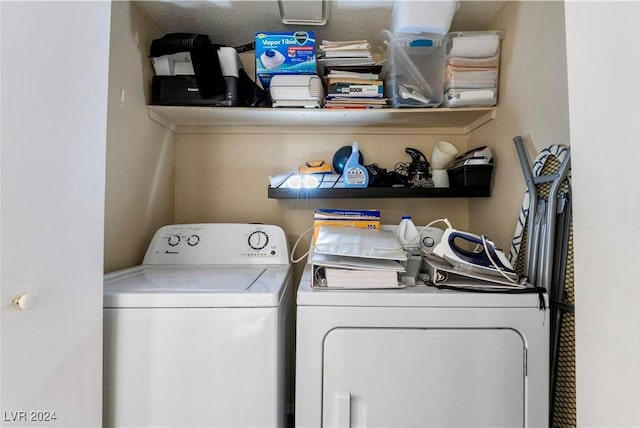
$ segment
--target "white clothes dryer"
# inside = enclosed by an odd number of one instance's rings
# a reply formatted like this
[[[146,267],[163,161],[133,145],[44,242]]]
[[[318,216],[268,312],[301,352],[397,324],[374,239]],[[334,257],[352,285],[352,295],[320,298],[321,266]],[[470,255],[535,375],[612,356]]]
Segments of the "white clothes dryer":
[[[285,427],[287,409],[292,407],[293,362],[291,358],[293,314],[292,270],[289,263],[287,242],[283,230],[277,226],[252,224],[188,224],[162,227],[155,235],[147,251],[142,265],[104,275],[104,427]]]
[[[548,311],[541,308],[538,294],[490,294],[441,290],[434,287],[410,287],[392,290],[329,290],[310,287],[310,269],[307,265],[297,292],[296,371],[296,427],[493,427],[548,427],[549,325]]]

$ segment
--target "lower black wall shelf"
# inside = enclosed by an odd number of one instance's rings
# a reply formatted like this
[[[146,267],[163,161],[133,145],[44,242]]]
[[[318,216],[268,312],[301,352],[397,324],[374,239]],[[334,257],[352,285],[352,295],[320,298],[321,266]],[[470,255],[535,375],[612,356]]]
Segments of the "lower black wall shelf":
[[[438,198],[461,197],[490,197],[490,187],[465,187],[443,188],[403,188],[373,187],[361,189],[331,188],[316,188],[310,189],[302,188],[298,189],[286,188],[275,188],[268,186],[268,198],[273,199],[338,199],[361,198]]]

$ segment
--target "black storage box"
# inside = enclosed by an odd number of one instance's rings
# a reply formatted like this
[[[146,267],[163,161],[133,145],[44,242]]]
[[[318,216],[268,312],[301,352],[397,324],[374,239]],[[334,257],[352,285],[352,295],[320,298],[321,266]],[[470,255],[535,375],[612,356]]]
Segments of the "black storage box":
[[[449,179],[450,183],[450,187],[490,187],[493,165],[489,164],[485,165],[465,165],[448,170]]]

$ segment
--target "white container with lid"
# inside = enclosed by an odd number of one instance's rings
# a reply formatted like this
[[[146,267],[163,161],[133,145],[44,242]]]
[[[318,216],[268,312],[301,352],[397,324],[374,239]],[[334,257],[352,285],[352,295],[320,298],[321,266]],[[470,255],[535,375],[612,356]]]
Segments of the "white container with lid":
[[[420,234],[412,220],[411,216],[402,216],[402,220],[396,229],[396,235],[398,239],[405,249],[406,250],[419,250],[421,245]]]
[[[444,35],[448,33],[454,16],[459,7],[459,2],[455,0],[421,1],[401,0],[397,0],[394,5],[392,13],[390,30],[394,33],[434,33]]]

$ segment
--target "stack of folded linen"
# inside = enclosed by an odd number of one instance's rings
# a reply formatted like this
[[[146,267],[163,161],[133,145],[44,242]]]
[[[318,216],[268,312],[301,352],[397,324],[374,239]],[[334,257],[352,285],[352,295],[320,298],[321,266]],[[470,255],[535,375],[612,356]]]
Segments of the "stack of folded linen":
[[[445,76],[444,107],[494,106],[497,101],[498,78],[499,70],[499,53],[501,32],[493,31],[449,33],[448,37]]]

